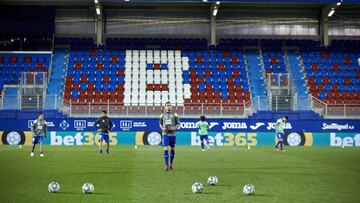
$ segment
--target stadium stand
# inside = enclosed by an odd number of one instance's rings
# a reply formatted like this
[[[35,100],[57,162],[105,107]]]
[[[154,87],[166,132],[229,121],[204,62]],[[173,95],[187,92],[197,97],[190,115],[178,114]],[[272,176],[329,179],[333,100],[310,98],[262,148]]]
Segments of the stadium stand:
[[[318,105],[328,105],[328,113],[335,114],[346,111],[347,115],[359,115],[360,95],[360,69],[357,61],[360,56],[359,52],[358,43],[349,41],[334,41],[333,45],[327,48],[321,47],[302,47],[302,56],[308,85],[311,95],[315,97]],[[346,108],[347,105],[350,108]]]
[[[91,38],[56,38],[55,43],[70,45],[69,55],[65,49],[57,49],[54,53],[55,65],[58,69],[51,72],[50,83],[47,91],[48,95],[56,94],[64,100],[59,102],[56,108],[62,103],[70,109],[72,113],[83,113],[105,109],[121,114],[128,113],[158,112],[166,101],[174,102],[178,111],[188,114],[197,114],[206,113],[215,115],[236,112],[245,116],[245,109],[256,111],[275,109],[269,105],[271,94],[266,79],[270,75],[272,80],[280,79],[280,84],[292,83],[294,94],[298,96],[296,110],[311,110],[310,103],[314,104],[312,109],[337,113],[345,110],[345,103],[348,107],[349,115],[354,115],[358,113],[360,85],[359,81],[360,75],[358,60],[359,56],[358,41],[348,41],[334,40],[332,46],[327,48],[321,47],[318,41],[310,40],[292,40],[220,39],[219,44],[208,46],[206,39],[116,38],[108,38],[104,46],[97,47]],[[5,84],[18,84],[20,72],[49,72],[51,55],[37,54],[15,54],[5,53],[0,55],[1,76],[0,80],[1,92]],[[46,97],[46,103],[54,103],[53,99]],[[277,74],[282,76],[277,79]]]
[[[77,110],[88,110],[86,103],[104,103],[111,106],[135,106],[142,108],[146,106],[155,106],[154,110],[158,110],[166,101],[170,101],[180,108],[184,106],[190,106],[186,110],[193,111],[197,109],[199,103],[206,106],[207,111],[220,112],[219,105],[222,105],[222,112],[230,111],[234,109],[244,111],[238,107],[250,102],[250,93],[244,56],[241,50],[225,51],[208,50],[202,51],[207,43],[206,40],[174,39],[167,40],[162,39],[144,40],[132,40],[112,39],[107,41],[116,42],[109,48],[149,48],[145,50],[104,50],[100,49],[86,50],[71,50],[64,92],[65,102],[69,101],[79,104],[74,106]],[[181,50],[153,50],[154,47],[161,48],[177,48]],[[97,109],[106,108],[106,105],[98,105]]]
[[[49,70],[51,57],[50,54],[8,54],[0,53],[0,70],[1,68],[0,77],[0,90],[4,89],[3,88],[4,84],[18,84],[21,72],[48,72]]]

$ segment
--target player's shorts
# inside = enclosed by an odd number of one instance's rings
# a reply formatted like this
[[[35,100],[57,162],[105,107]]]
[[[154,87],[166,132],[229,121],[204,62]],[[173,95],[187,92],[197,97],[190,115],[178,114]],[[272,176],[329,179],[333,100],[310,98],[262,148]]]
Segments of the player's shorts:
[[[208,135],[200,135],[200,139],[201,141],[206,140],[208,140]]]
[[[37,136],[33,136],[33,144],[38,144],[40,142],[44,142],[44,135],[35,135]]]
[[[109,134],[105,133],[99,133],[99,142],[104,141],[108,143],[109,143]]]
[[[276,135],[279,141],[283,141],[284,134],[282,133],[277,133]]]
[[[167,147],[169,146],[173,148],[175,147],[176,141],[176,136],[173,136],[163,135],[162,139],[162,143],[163,147]]]

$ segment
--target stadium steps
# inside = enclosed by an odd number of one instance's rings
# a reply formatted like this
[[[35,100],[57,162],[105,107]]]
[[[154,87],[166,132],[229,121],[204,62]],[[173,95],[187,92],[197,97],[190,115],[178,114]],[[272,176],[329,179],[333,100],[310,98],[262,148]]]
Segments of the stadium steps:
[[[289,65],[288,64],[289,71],[293,79],[294,85],[294,89],[295,93],[297,96],[296,104],[297,110],[311,110],[311,104],[308,92],[306,86],[306,82],[303,75],[300,61],[300,57],[297,50],[290,49],[292,50],[287,50],[287,54]]]
[[[53,56],[53,62],[52,64],[50,78],[47,91],[47,95],[45,103],[46,107],[46,109],[59,109],[60,104],[62,104],[62,93],[64,84],[64,80],[66,67],[67,58],[68,58],[66,49],[55,49]]]
[[[3,105],[3,109],[18,109],[19,105],[18,91],[18,87],[6,87],[5,85],[4,92]]]
[[[259,119],[265,119],[272,120],[276,121],[276,119],[280,118],[285,115],[287,115],[288,116],[290,121],[293,120],[321,120],[324,118],[315,112],[310,110],[289,111],[284,110],[286,111],[259,111],[252,115],[247,118],[251,120],[254,119],[254,120]]]
[[[269,110],[269,101],[266,92],[266,90],[264,82],[263,71],[260,64],[260,60],[258,50],[254,49],[247,49],[245,54],[246,56],[248,69],[248,73],[251,86],[250,89],[251,89],[252,99],[253,106],[255,110]]]

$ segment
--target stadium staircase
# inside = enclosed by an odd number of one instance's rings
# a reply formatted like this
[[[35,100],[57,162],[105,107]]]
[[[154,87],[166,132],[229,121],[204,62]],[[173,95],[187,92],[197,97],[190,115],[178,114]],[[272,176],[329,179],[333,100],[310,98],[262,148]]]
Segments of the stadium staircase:
[[[268,97],[267,94],[266,85],[264,82],[264,76],[259,55],[259,53],[258,49],[247,49],[245,50],[246,54],[247,64],[249,77],[250,81],[250,86],[252,97],[252,102],[256,110],[270,110]]]
[[[50,77],[46,95],[45,106],[46,109],[60,109],[62,102],[64,84],[64,80],[66,71],[66,66],[68,58],[67,50],[65,49],[55,49],[53,56],[51,71],[49,75],[49,77]]]
[[[291,76],[287,69],[286,56],[283,50],[283,44],[282,40],[260,40],[260,47],[261,45],[260,55],[261,63],[265,72],[265,75],[267,87],[271,110],[294,110],[293,87],[291,81]]]
[[[18,87],[5,87],[3,93],[3,109],[18,109],[19,107]]]
[[[308,91],[307,90],[305,78],[303,74],[302,61],[298,50],[290,49],[286,49],[287,54],[289,73],[291,74],[293,81],[295,98],[296,106],[298,110],[311,110],[311,102]]]

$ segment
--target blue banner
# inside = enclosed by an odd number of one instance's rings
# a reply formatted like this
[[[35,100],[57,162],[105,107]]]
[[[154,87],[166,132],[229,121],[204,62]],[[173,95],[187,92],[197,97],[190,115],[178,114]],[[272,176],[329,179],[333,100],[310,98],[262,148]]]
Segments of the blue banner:
[[[290,132],[350,132],[355,133],[360,132],[360,120],[329,120],[291,120],[285,124],[285,131]],[[207,119],[210,126],[210,131],[215,132],[274,132],[276,120],[239,119]],[[67,132],[72,131],[96,131],[94,126],[95,118],[68,118],[64,119],[46,119],[49,131]],[[159,120],[154,118],[150,119],[144,119],[140,118],[132,119],[121,119],[117,118],[113,120],[114,125],[113,132],[136,131],[159,131]],[[0,119],[0,131],[29,131],[34,120],[20,119]],[[181,125],[177,132],[187,132],[196,131],[196,125],[197,119],[182,118],[181,121]]]

